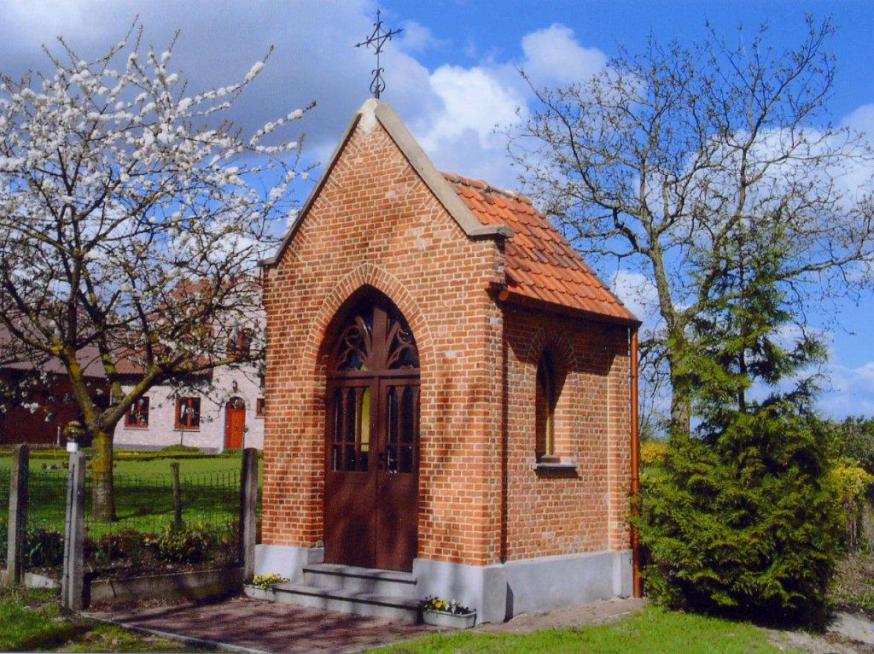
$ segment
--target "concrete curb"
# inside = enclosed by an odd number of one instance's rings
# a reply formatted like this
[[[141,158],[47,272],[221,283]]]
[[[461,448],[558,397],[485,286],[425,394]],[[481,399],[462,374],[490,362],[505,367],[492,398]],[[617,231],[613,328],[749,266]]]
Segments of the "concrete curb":
[[[86,619],[123,628],[130,631],[177,641],[187,644],[207,649],[218,651],[234,652],[242,654],[271,654],[267,651],[235,645],[228,643],[178,634],[171,632],[144,627],[124,622],[100,617],[84,612],[80,616]]]

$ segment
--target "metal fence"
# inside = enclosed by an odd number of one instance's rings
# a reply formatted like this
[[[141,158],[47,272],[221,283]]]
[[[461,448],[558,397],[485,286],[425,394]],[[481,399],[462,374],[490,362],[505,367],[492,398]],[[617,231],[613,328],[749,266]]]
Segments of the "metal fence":
[[[92,493],[96,478],[90,473],[86,475],[85,546],[86,570],[94,576],[147,572],[151,570],[188,569],[196,567],[239,564],[240,470],[181,473],[168,462],[167,472],[137,475],[114,473],[113,478],[115,520],[99,520],[93,510]],[[66,497],[68,472],[66,462],[59,461],[48,468],[31,464],[28,478],[28,509],[23,562],[26,569],[57,577],[63,564]],[[6,562],[10,474],[9,466],[0,465],[0,566]]]
[[[119,576],[172,568],[187,569],[195,567],[232,565],[239,562],[240,473],[236,471],[206,472],[179,474],[178,467],[174,472],[143,475],[114,474],[112,483],[115,505],[115,520],[101,520],[96,516],[90,501],[85,517],[86,538],[85,547],[86,570],[94,576]],[[97,479],[90,474],[86,479],[86,497],[91,498]]]
[[[36,570],[60,569],[63,563],[64,524],[66,505],[67,470],[59,463],[55,469],[42,469],[31,467],[28,477],[28,501],[27,522],[24,551],[25,569]]]

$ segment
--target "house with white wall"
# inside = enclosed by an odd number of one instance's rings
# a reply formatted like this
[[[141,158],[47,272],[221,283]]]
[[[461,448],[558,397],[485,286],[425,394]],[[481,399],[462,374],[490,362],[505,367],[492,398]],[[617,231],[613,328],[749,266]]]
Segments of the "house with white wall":
[[[165,384],[154,386],[128,412],[115,428],[114,445],[123,449],[157,449],[171,445],[182,445],[218,452],[246,447],[263,448],[265,404],[260,372],[254,364],[218,367],[209,374],[182,385]]]

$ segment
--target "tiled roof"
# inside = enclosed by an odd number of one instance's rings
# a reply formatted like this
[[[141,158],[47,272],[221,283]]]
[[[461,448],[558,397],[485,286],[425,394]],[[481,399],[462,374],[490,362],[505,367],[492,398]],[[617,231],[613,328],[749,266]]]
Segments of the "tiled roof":
[[[531,200],[524,196],[492,188],[485,181],[469,179],[445,172],[444,176],[475,216],[485,225],[504,225],[512,229],[515,234],[506,242],[507,290],[510,299],[546,303],[625,322],[639,321],[610,291],[547,219],[532,206]]]

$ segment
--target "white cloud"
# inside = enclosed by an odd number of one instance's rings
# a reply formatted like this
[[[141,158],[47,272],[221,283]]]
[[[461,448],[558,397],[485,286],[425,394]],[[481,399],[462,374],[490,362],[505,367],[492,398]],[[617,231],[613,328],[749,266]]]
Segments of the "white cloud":
[[[862,132],[870,137],[874,137],[874,103],[859,106],[844,119],[843,123],[852,129]]]
[[[495,139],[489,138],[495,126],[515,122],[515,107],[523,105],[524,99],[516,90],[503,84],[486,70],[478,67],[467,69],[455,66],[440,66],[430,77],[431,87],[443,103],[443,111],[426,135],[421,138],[426,149],[436,147],[444,140],[453,141],[466,132],[474,131],[482,146]]]
[[[556,23],[545,29],[538,30],[525,35],[522,40],[522,49],[525,56],[522,66],[535,83],[545,84],[551,82],[564,84],[582,81],[603,69],[607,62],[607,56],[598,48],[585,48],[578,43],[571,28]]]
[[[654,329],[660,321],[658,309],[658,300],[657,289],[651,280],[642,273],[628,270],[620,269],[615,274],[610,285],[613,292],[625,305],[631,311],[644,323],[643,330]]]
[[[510,188],[515,186],[516,176],[507,159],[505,137],[495,133],[495,128],[512,126],[527,116],[527,106],[531,98],[530,90],[516,69],[523,68],[536,84],[564,83],[586,79],[606,65],[606,54],[595,48],[585,48],[577,42],[571,29],[559,24],[554,24],[549,27],[526,34],[521,41],[523,57],[519,60],[497,61],[490,57],[471,67],[441,65],[429,75],[430,90],[439,100],[440,106],[413,124],[412,130],[438,166],[473,177],[484,178],[496,186]]]
[[[827,415],[837,418],[842,418],[853,415],[861,415],[874,416],[874,360],[855,367],[849,367],[833,361],[823,373],[828,380],[825,391],[818,401],[819,408]]]
[[[0,59],[4,72],[18,74],[31,67],[42,68],[47,62],[39,47],[61,34],[86,57],[98,55],[121,38],[137,14],[145,28],[145,42],[163,50],[178,28],[182,33],[174,59],[195,90],[239,80],[273,43],[277,49],[262,75],[236,107],[236,119],[244,129],[253,129],[313,100],[319,104],[300,124],[306,132],[309,157],[325,159],[356,109],[369,95],[370,72],[374,65],[370,50],[353,47],[372,31],[373,4],[367,0],[327,0],[317,3],[271,1],[206,5],[189,0],[155,2],[82,0],[59,3],[49,0],[32,0],[26,3],[6,3],[0,23]],[[580,46],[570,28],[557,24],[525,34],[520,43],[521,56],[500,59],[485,55],[469,67],[445,64],[429,70],[415,57],[447,45],[426,26],[409,20],[402,23],[404,32],[387,46],[382,59],[387,87],[384,97],[399,112],[439,167],[486,179],[498,186],[514,187],[515,176],[506,155],[503,137],[492,134],[496,124],[513,124],[517,119],[515,108],[522,107],[523,116],[531,94],[515,69],[520,65],[541,82],[567,82],[603,67],[606,56],[597,49]],[[484,44],[459,43],[472,57]]]
[[[512,186],[513,175],[505,155],[503,136],[495,133],[496,126],[514,123],[517,119],[516,107],[524,107],[525,99],[518,89],[505,83],[491,71],[482,67],[467,68],[445,65],[436,69],[429,77],[430,90],[440,102],[432,111],[411,123],[411,129],[418,138],[423,148],[440,168],[479,178],[485,178],[497,186]]]
[[[419,53],[424,52],[434,47],[446,45],[446,40],[437,39],[429,28],[414,21],[404,21],[401,34],[394,38],[397,42],[400,49],[408,53]]]

